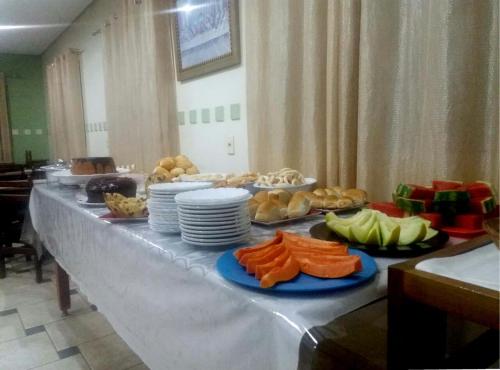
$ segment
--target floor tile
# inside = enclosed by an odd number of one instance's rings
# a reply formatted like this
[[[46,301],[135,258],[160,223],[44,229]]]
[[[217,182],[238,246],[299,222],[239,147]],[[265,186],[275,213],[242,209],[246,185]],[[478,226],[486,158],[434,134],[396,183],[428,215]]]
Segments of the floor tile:
[[[90,369],[81,354],[76,355],[62,359],[43,366],[34,368],[33,370],[90,370]]]
[[[28,328],[40,325],[44,325],[62,319],[63,317],[58,305],[58,301],[56,299],[52,299],[34,304],[23,304],[18,306],[18,311],[25,328]],[[76,294],[71,295],[71,309],[67,310],[70,315],[76,315],[91,311],[90,305],[85,301],[84,301],[80,295]]]
[[[0,342],[2,342],[21,337],[25,336],[24,328],[17,313],[8,315],[0,316]]]
[[[73,356],[80,353],[80,351],[78,347],[76,346],[72,346],[74,347],[69,347],[65,349],[58,351],[58,355],[60,359],[62,359]]]
[[[0,290],[0,311],[16,307],[21,304],[34,303],[54,299],[56,292],[53,282],[49,282],[38,284],[33,281],[29,281],[22,279],[9,276],[1,281],[2,284]]]
[[[51,323],[46,325],[46,329],[55,346],[58,351],[68,347],[74,346],[95,339],[111,334],[114,330],[101,313],[92,311],[92,312],[74,316],[70,316],[62,320]]]
[[[125,370],[151,370],[144,364],[142,363],[140,364],[127,369]]]
[[[49,338],[46,333],[41,333],[13,340],[1,343],[0,344],[0,369],[17,370],[24,370],[43,365],[58,360],[58,356]]]
[[[32,327],[27,329],[25,329],[25,333],[27,336],[30,335],[36,334],[41,332],[45,332],[46,331],[44,326],[43,325],[39,325],[39,326]]]
[[[116,334],[112,334],[91,342],[84,343],[79,346],[82,354],[93,370],[106,370],[110,369],[117,370],[124,370],[136,365],[142,363],[141,359],[133,352],[130,349],[126,343]]]

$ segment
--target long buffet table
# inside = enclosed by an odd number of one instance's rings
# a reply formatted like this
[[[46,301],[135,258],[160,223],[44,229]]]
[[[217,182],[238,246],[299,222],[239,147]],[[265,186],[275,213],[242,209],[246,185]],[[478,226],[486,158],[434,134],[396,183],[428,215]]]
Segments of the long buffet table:
[[[165,235],[150,230],[147,223],[109,224],[97,218],[108,211],[102,208],[83,208],[76,203],[76,194],[79,190],[38,183],[33,189],[30,201],[30,213],[34,229],[48,250],[79,287],[107,318],[117,332],[151,369],[297,369],[300,343],[318,343],[310,328],[325,324],[343,315],[386,295],[388,265],[402,260],[382,258],[376,259],[379,272],[373,280],[362,286],[349,290],[329,293],[301,295],[281,295],[246,289],[223,279],[215,269],[216,260],[225,249],[203,248],[189,245],[181,241],[180,235]],[[269,238],[276,232],[274,228],[252,227],[250,245]],[[322,219],[318,217],[303,223],[287,225],[283,229],[307,235],[310,227]]]

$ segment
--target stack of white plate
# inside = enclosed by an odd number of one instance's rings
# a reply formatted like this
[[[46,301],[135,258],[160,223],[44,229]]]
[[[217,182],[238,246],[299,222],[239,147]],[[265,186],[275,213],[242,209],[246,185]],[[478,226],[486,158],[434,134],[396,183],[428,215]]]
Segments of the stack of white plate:
[[[180,227],[182,234],[182,240],[190,244],[204,246],[218,246],[239,243],[245,241],[249,235],[251,224],[248,209],[247,201],[251,198],[251,194],[246,189],[226,188],[219,188],[215,189],[211,189],[191,191],[176,195],[175,198],[177,205]]]
[[[158,232],[171,233],[180,233],[177,209],[177,206],[174,199],[178,193],[199,189],[205,189],[213,186],[212,182],[206,182],[190,183],[180,182],[178,183],[166,183],[154,184],[149,187],[150,196],[147,203],[149,213],[148,222],[151,229]]]

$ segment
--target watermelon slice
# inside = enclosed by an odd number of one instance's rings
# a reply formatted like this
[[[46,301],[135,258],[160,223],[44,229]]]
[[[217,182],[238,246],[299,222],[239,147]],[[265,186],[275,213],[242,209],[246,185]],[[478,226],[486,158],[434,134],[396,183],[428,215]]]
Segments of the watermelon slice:
[[[393,198],[395,205],[399,208],[412,214],[416,214],[422,212],[424,212],[432,207],[432,200],[423,200],[411,199],[398,196],[395,194],[393,194]]]
[[[423,212],[425,213],[420,213],[419,216],[431,222],[431,225],[429,225],[433,228],[438,228],[441,226],[442,222],[442,215],[439,213],[436,212],[428,213]]]
[[[496,203],[494,197],[490,196],[489,197],[483,198],[474,198],[470,200],[470,209],[472,213],[479,214],[487,214],[494,211],[496,207]]]
[[[422,186],[409,184],[404,184],[402,183],[398,185],[396,191],[396,195],[404,198],[415,199],[421,199],[419,200],[428,199],[433,199],[435,191],[431,188],[426,187]]]
[[[470,196],[468,192],[464,190],[441,190],[435,192],[434,201],[437,202],[467,202],[470,198]]]
[[[455,220],[455,226],[460,228],[473,230],[482,228],[482,223],[484,219],[483,215],[473,214],[459,214],[461,215],[456,215]]]
[[[404,212],[403,210],[398,208],[394,203],[390,202],[371,202],[368,206],[368,208],[374,209],[386,214],[387,215],[393,217],[404,217]]]
[[[440,190],[451,190],[459,188],[463,186],[463,182],[461,181],[455,181],[447,180],[443,181],[437,180],[433,180],[432,183],[433,189],[437,191]]]
[[[487,197],[494,196],[495,196],[495,193],[490,183],[480,181],[476,181],[476,182],[469,184],[466,185],[466,189],[469,193],[471,198],[481,198],[483,199]]]

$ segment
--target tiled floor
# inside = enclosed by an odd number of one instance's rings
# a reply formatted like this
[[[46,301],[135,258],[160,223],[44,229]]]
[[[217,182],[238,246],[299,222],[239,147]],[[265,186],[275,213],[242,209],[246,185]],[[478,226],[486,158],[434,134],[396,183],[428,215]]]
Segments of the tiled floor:
[[[63,317],[58,307],[53,279],[53,264],[49,263],[44,266],[44,283],[36,284],[31,262],[26,262],[22,256],[7,262],[7,277],[0,280],[0,370],[26,370],[30,369],[43,370],[148,370],[141,360],[114,331],[103,315],[79,293],[77,287],[71,291],[72,306],[67,317]]]

